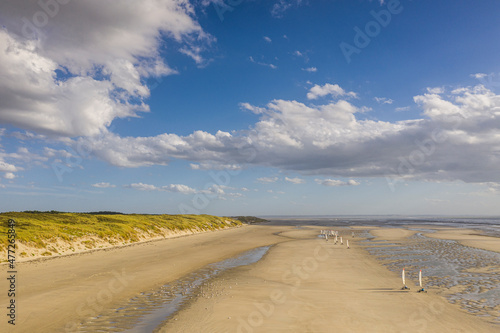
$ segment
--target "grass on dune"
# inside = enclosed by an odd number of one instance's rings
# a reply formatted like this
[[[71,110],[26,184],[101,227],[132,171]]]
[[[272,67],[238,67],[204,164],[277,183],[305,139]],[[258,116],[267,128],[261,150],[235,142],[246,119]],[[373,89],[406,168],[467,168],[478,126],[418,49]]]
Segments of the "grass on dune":
[[[0,213],[0,231],[1,237],[0,248],[4,250],[7,248],[7,223],[9,219],[15,219],[16,241],[24,244],[41,248],[46,248],[49,243],[61,240],[70,242],[74,239],[84,237],[96,237],[108,241],[139,242],[139,234],[146,232],[154,236],[161,234],[163,230],[168,229],[173,231],[192,230],[214,230],[226,227],[241,225],[240,221],[230,218],[205,215],[154,215],[132,214],[66,213],[53,212],[11,212],[7,213]]]

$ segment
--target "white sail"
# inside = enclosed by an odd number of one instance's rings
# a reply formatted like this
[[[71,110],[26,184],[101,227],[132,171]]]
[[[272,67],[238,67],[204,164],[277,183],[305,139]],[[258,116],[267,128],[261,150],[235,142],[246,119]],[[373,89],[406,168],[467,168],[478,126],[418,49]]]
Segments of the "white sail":
[[[419,285],[422,289],[422,272],[420,269],[419,274]]]
[[[405,269],[403,269],[402,272],[402,277],[403,285],[405,285]]]

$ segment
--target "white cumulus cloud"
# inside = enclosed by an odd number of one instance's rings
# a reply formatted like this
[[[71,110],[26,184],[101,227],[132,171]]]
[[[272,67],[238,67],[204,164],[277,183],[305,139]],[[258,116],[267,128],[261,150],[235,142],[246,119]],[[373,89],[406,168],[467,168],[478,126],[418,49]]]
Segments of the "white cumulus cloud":
[[[186,185],[180,184],[169,184],[171,185],[162,186],[161,189],[167,191],[171,192],[175,192],[185,194],[193,194],[198,192],[194,189]]]
[[[443,87],[429,87],[425,89],[428,91],[426,92],[433,94],[441,94],[445,92],[443,91],[445,91]]]
[[[343,181],[339,180],[331,179],[315,179],[315,182],[321,185],[334,187],[339,186],[355,186],[360,185],[360,183],[354,180]]]
[[[305,180],[297,177],[293,178],[285,177],[285,181],[290,182],[294,184],[301,184],[305,183]]]
[[[390,99],[383,97],[374,97],[374,99],[377,103],[382,104],[392,104],[394,101],[391,99]]]
[[[300,6],[303,2],[303,0],[278,0],[273,6],[271,12],[271,14],[275,17],[279,18],[283,17],[284,13],[292,7],[294,6],[296,7]]]
[[[108,182],[102,182],[98,183],[92,184],[93,187],[100,188],[113,188],[117,186],[115,185],[113,185]]]
[[[314,85],[309,91],[307,95],[307,99],[315,99],[329,95],[336,97],[340,97],[344,96],[351,97],[357,97],[357,94],[353,92],[347,92],[337,84],[330,84],[328,83],[322,86],[318,85]]]
[[[257,178],[257,181],[263,183],[274,183],[274,182],[278,181],[279,178],[277,177],[260,177],[262,178]]]
[[[16,178],[16,175],[15,174],[11,172],[7,172],[6,174],[5,172],[4,178],[7,179],[12,179]]]

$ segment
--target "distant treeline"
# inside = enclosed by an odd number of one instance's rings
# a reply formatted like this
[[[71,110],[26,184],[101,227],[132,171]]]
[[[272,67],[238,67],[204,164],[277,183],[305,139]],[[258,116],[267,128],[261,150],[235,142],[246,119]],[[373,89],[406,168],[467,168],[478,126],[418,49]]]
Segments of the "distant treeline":
[[[232,218],[240,221],[247,224],[252,224],[259,223],[268,222],[268,220],[252,216],[234,216]]]
[[[63,213],[65,212],[55,211],[56,210],[46,211],[30,210],[25,210],[27,211],[22,211],[23,213],[40,214],[58,214]]]
[[[65,214],[70,212],[65,212],[53,210],[47,211],[29,210],[25,210],[27,211],[23,211],[23,213],[40,214]],[[108,211],[98,211],[96,212],[90,212],[84,213],[82,214],[99,215],[128,215],[120,212]]]

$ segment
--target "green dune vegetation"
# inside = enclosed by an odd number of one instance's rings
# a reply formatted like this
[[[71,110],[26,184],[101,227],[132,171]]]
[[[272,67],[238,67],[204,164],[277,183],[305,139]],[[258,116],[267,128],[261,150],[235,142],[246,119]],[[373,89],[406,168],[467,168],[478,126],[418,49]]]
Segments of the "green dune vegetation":
[[[48,256],[74,253],[92,249],[118,246],[153,239],[235,227],[243,225],[242,221],[234,218],[205,215],[166,215],[124,214],[112,212],[80,213],[69,213],[52,211],[46,212],[31,211],[29,212],[16,212],[0,213],[0,236],[1,261],[5,261],[6,257],[8,240],[7,241],[8,219],[14,219],[16,223],[16,257],[20,258]]]

